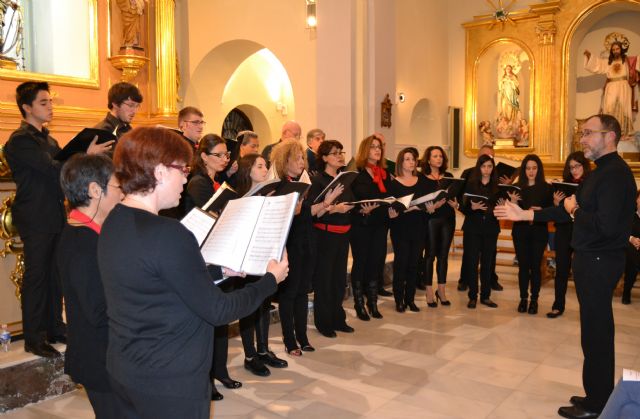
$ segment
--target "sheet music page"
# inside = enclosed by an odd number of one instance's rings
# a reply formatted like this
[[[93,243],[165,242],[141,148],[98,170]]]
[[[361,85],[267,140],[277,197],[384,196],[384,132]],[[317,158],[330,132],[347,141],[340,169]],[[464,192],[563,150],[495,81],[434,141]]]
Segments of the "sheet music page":
[[[255,226],[255,222],[258,218],[265,197],[249,197],[230,201],[216,223],[211,233],[202,246],[201,252],[206,263],[227,267],[238,272],[242,272],[242,263]]]
[[[404,207],[408,209],[410,206],[411,201],[412,203],[412,199],[414,195],[415,194],[410,194],[403,197],[397,198],[397,202],[401,203]]]
[[[271,197],[266,198],[258,221],[245,258],[242,270],[248,274],[257,275],[262,275],[266,272],[266,268],[270,259],[280,260],[283,248],[286,242],[298,197],[297,192],[282,196]]]
[[[309,185],[311,184],[311,180],[307,171],[308,170],[303,170],[303,171],[300,177],[299,182],[301,182],[305,183]]]
[[[622,375],[623,381],[640,381],[640,372],[635,370],[627,369],[623,369],[623,373]]]
[[[410,201],[409,207],[414,206],[431,201],[433,201],[441,194],[446,193],[446,190],[442,189],[441,189],[434,192],[422,196]]]
[[[190,231],[194,234],[199,246],[201,246],[215,223],[216,219],[207,214],[203,211],[196,207],[191,210],[180,222]]]
[[[220,196],[227,189],[228,189],[235,192],[235,190],[226,183],[228,182],[223,182],[223,183],[207,202],[202,206],[202,209],[206,211]]]

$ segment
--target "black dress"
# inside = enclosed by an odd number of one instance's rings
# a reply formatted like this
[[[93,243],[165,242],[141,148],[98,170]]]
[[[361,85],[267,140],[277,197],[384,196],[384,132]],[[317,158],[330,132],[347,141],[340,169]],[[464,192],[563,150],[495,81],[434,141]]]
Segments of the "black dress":
[[[393,276],[393,293],[396,304],[407,305],[414,302],[419,259],[424,246],[427,216],[424,210],[413,211],[400,213],[396,218],[390,220],[390,233],[394,251]],[[425,195],[427,191],[427,182],[424,176],[418,175],[416,184],[412,186],[405,186],[396,179],[391,182],[390,191],[393,196],[400,197],[413,194],[417,197]]]

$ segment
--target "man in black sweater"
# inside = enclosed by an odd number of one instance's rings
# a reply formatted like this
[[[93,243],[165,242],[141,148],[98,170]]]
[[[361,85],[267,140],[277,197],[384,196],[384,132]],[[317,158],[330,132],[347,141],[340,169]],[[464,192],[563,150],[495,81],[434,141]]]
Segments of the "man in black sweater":
[[[104,120],[98,123],[94,128],[102,129],[113,133],[118,139],[132,128],[130,124],[134,118],[143,100],[143,96],[135,85],[125,82],[119,82],[110,87],[108,94],[108,105],[109,111]]]
[[[564,207],[552,207],[537,211],[524,211],[511,203],[496,208],[496,216],[513,220],[545,221],[574,219],[574,226],[571,244],[574,250],[573,269],[576,290],[580,307],[581,333],[581,344],[584,356],[583,371],[583,383],[586,397],[572,396],[570,400],[572,406],[561,407],[558,412],[561,416],[569,418],[596,418],[603,409],[614,386],[615,355],[614,346],[614,323],[612,307],[613,292],[624,269],[625,251],[630,234],[635,205],[636,183],[630,168],[617,153],[617,147],[621,134],[620,124],[613,116],[601,114],[588,118],[582,129],[580,142],[586,157],[594,161],[597,168],[579,187],[576,194],[565,199]]]

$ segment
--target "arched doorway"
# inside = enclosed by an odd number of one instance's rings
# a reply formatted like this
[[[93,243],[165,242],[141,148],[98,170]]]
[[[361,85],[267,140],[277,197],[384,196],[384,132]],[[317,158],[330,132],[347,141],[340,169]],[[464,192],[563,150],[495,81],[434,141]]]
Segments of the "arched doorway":
[[[253,131],[253,125],[247,115],[238,108],[234,108],[228,113],[223,122],[221,130],[221,135],[226,141],[235,140],[239,132],[247,130]]]

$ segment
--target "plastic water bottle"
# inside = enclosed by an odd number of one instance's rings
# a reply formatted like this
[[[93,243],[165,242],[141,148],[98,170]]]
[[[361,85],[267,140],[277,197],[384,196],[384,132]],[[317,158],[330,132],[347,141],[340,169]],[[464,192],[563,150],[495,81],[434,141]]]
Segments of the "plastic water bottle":
[[[1,327],[2,328],[0,332],[0,344],[2,348],[2,351],[7,352],[9,351],[9,347],[11,340],[11,335],[8,329],[7,324],[2,324]]]

